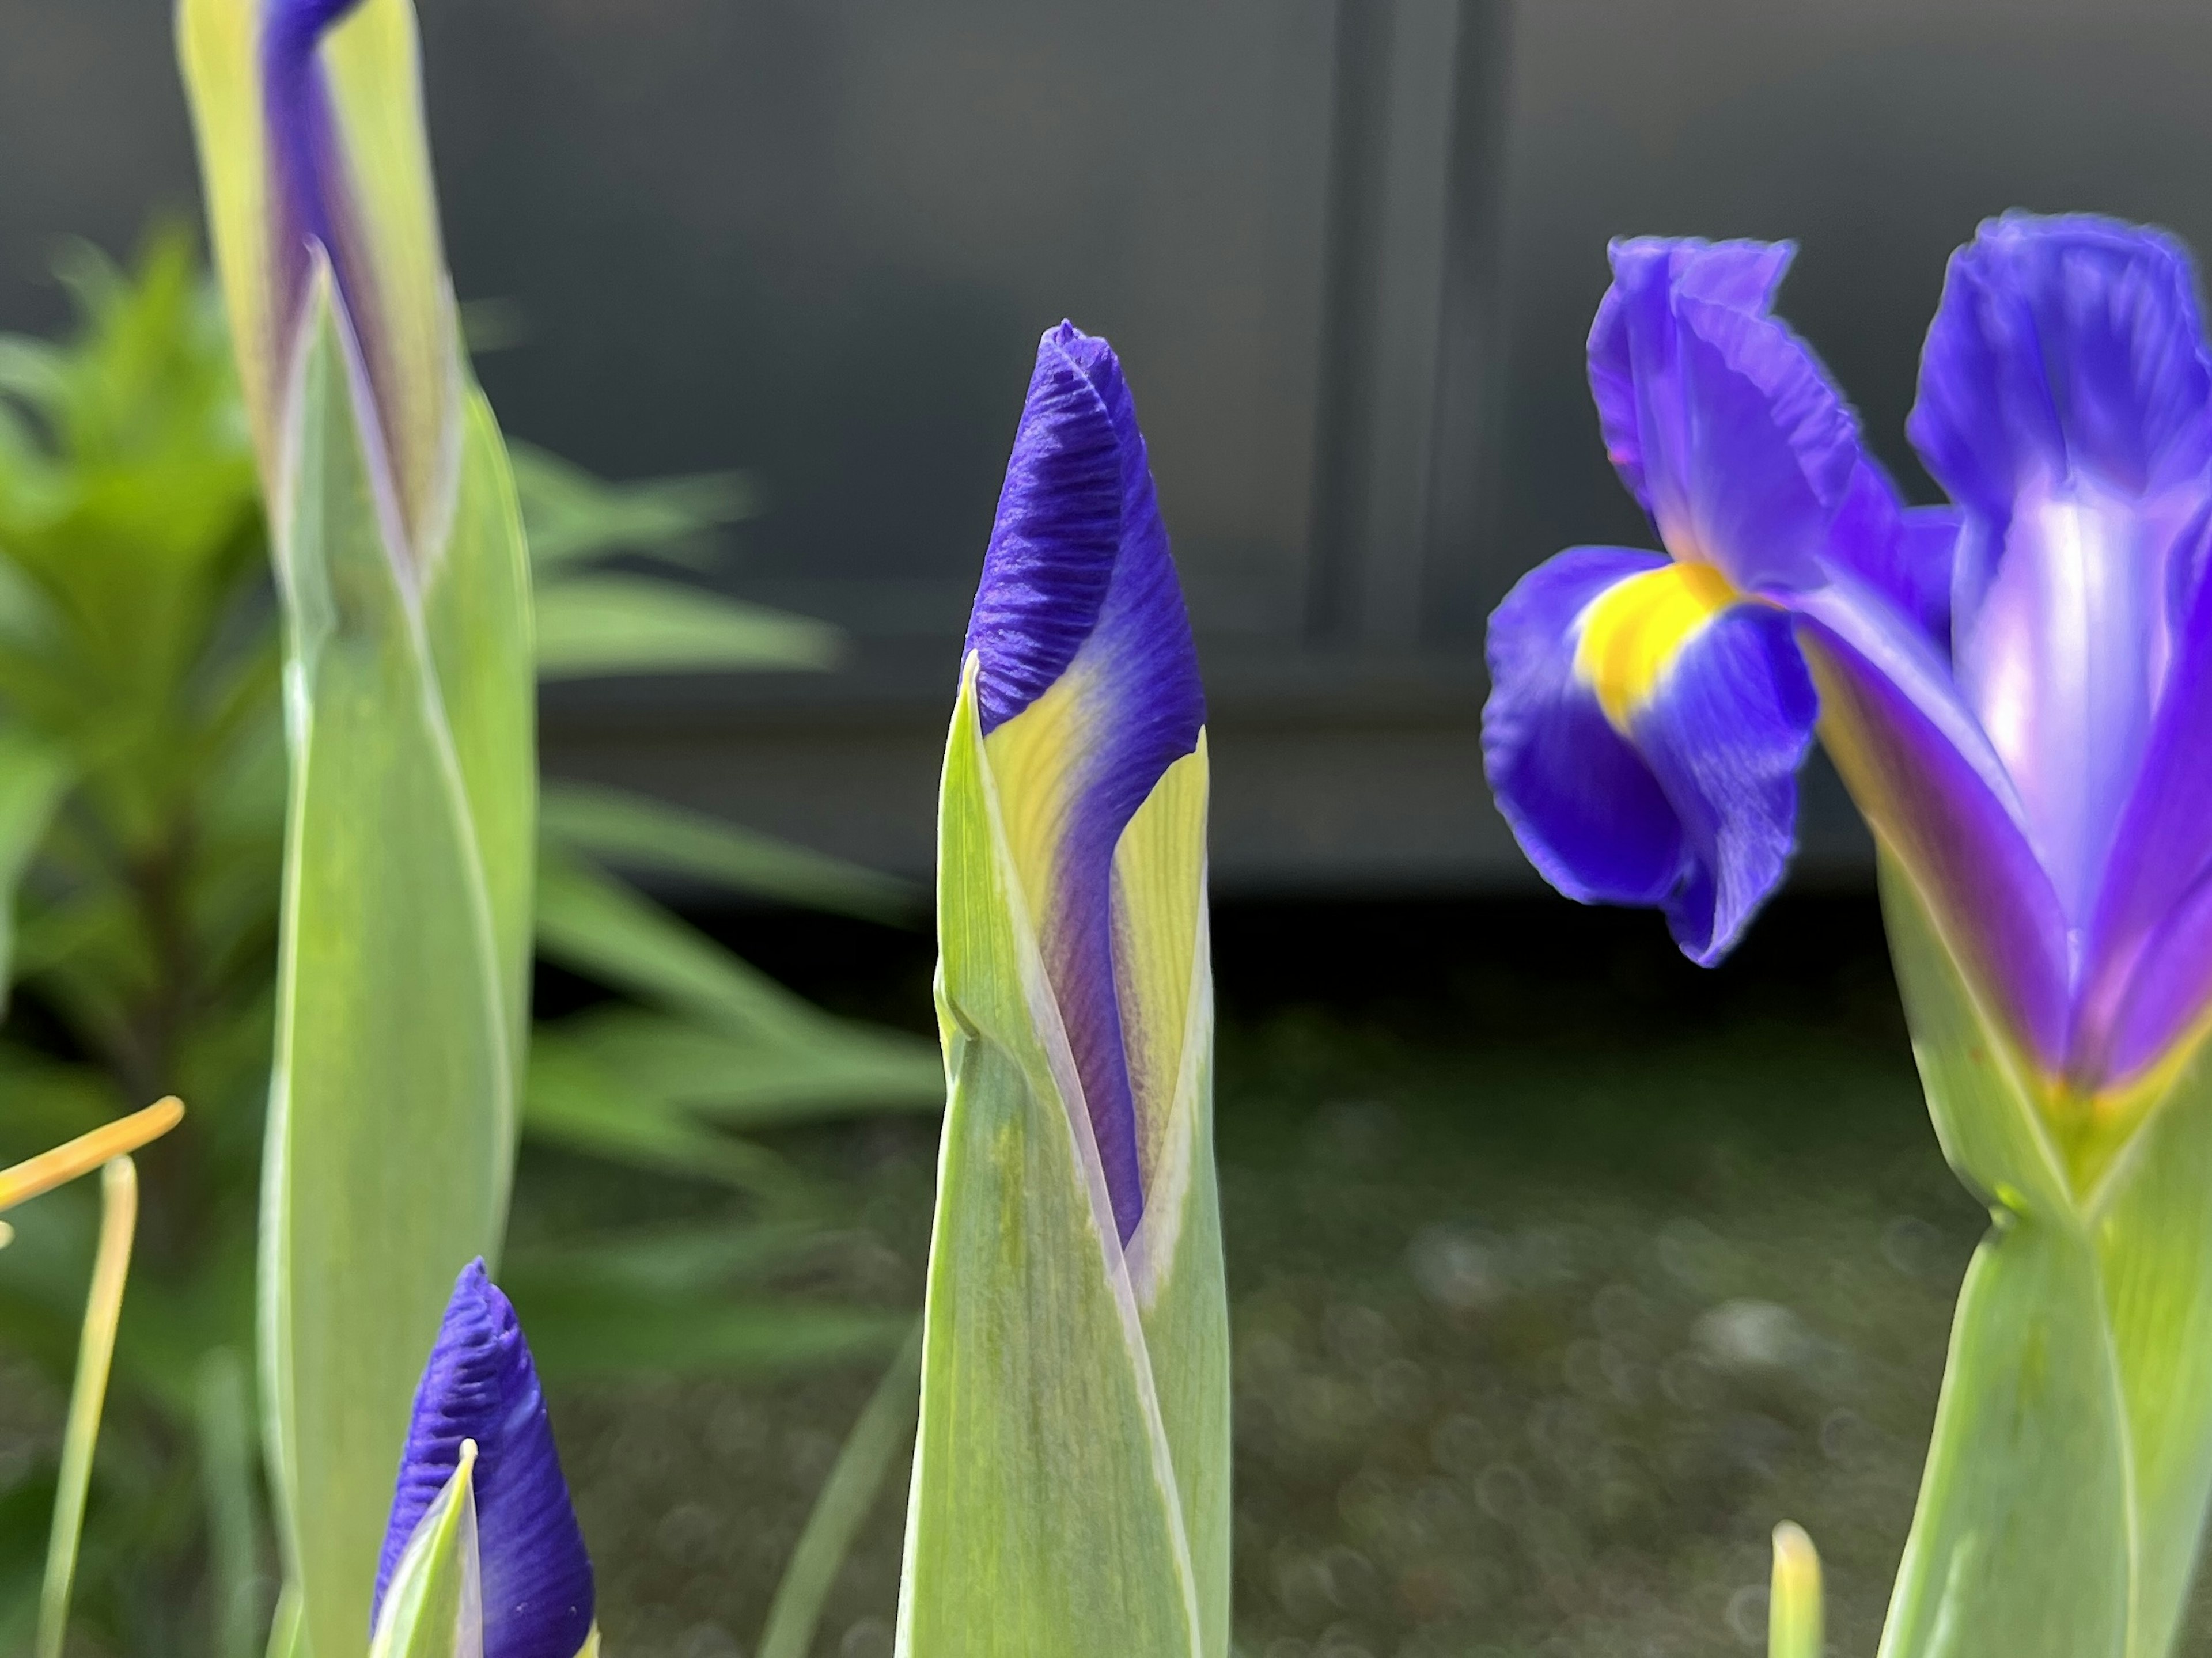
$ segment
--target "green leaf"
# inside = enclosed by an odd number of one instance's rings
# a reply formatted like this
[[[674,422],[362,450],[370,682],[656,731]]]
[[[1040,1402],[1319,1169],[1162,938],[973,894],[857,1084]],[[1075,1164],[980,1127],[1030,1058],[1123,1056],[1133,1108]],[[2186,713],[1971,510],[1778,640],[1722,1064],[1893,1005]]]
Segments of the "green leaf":
[[[474,1440],[463,1440],[458,1467],[416,1527],[387,1585],[369,1645],[369,1658],[483,1658],[483,1616],[473,1473],[477,1452]]]
[[[638,1092],[731,1128],[758,1129],[879,1109],[935,1110],[944,1103],[944,1077],[939,1057],[925,1042],[901,1033],[821,1018],[791,1030],[735,1031],[636,1009],[612,1008],[577,1016],[541,1029],[540,1045],[550,1038],[569,1051],[588,1054],[599,1068]]]
[[[922,909],[922,895],[903,881],[647,797],[587,785],[556,782],[545,787],[542,813],[543,833],[566,848],[623,867],[691,878],[813,908],[890,922],[908,923]]]
[[[1961,1293],[1929,1456],[1881,1648],[1885,1658],[1975,1658],[2045,1652],[2073,1658],[2164,1658],[2179,1625],[2212,1486],[2212,1081],[2202,1045],[2172,1071],[2117,1155],[2076,1166],[2050,1128],[2033,1071],[1980,1005],[1908,874],[1885,857],[1881,881],[1890,939],[1932,1114],[1947,1154],[1965,1180],[1990,1200],[1995,1226],[1978,1250]]]
[[[757,515],[760,509],[757,486],[746,473],[719,472],[627,483],[605,483],[565,459],[531,445],[517,442],[510,446],[532,560],[541,574],[618,553],[680,554],[714,529]]]
[[[769,1373],[878,1357],[891,1348],[910,1323],[910,1315],[793,1299],[723,1300],[698,1296],[647,1297],[630,1291],[569,1283],[522,1269],[507,1272],[504,1286],[529,1334],[533,1355],[546,1375],[573,1380],[649,1370],[672,1374]]]
[[[576,859],[554,855],[549,848],[541,869],[537,913],[538,946],[546,957],[594,980],[738,1030],[781,1034],[818,1029],[831,1022],[823,1015],[701,933],[627,887]]]
[[[541,583],[538,594],[537,666],[541,679],[643,674],[779,670],[822,670],[837,665],[842,635],[830,625],[731,598],[704,588],[641,575],[595,574]]]
[[[342,1655],[368,1626],[371,1593],[392,1478],[416,1382],[456,1274],[472,1256],[496,1256],[512,1165],[522,924],[512,872],[493,872],[494,855],[527,861],[532,839],[527,800],[505,797],[529,757],[492,753],[498,731],[520,741],[514,708],[530,695],[521,645],[528,632],[494,434],[477,406],[464,427],[459,500],[447,545],[430,551],[420,614],[385,540],[325,281],[318,285],[297,396],[291,499],[276,535],[288,616],[293,753],[275,1078],[269,1114],[263,1233],[264,1401],[290,1572],[301,1588],[307,1649]],[[441,587],[480,633],[481,671],[445,687]],[[481,602],[503,588],[514,597],[503,614]]]
[[[890,1365],[848,1436],[819,1493],[775,1594],[761,1642],[758,1658],[807,1658],[827,1596],[859,1531],[876,1505],[886,1478],[913,1436],[919,1404],[921,1329],[918,1323]]]
[[[601,1062],[589,1047],[554,1029],[540,1029],[533,1044],[525,1099],[525,1129],[540,1139],[682,1178],[714,1179],[744,1190],[772,1190],[791,1184],[797,1177],[781,1157],[716,1132]]]

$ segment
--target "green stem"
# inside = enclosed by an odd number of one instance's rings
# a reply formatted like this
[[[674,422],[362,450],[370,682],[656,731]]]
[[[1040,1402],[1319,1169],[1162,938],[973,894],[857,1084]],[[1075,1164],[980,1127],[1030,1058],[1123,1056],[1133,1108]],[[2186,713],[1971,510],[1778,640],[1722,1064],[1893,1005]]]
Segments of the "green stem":
[[[79,1354],[63,1442],[61,1462],[40,1603],[36,1648],[37,1658],[61,1658],[90,1479],[135,1230],[137,1204],[135,1165],[125,1155],[106,1163],[102,1169],[102,1217]]]

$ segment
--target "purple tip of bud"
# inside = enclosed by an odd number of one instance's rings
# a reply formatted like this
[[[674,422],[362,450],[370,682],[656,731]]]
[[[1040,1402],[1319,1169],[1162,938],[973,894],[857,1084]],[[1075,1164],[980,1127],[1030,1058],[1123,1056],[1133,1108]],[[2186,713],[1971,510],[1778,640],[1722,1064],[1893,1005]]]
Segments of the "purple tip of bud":
[[[478,1449],[473,1479],[483,1586],[484,1658],[574,1658],[590,1633],[595,1610],[592,1572],[562,1472],[535,1368],[512,1306],[489,1278],[480,1258],[461,1272],[419,1386],[377,1576],[374,1606],[380,1609],[392,1577],[418,1524],[458,1467],[462,1442],[473,1439]]]

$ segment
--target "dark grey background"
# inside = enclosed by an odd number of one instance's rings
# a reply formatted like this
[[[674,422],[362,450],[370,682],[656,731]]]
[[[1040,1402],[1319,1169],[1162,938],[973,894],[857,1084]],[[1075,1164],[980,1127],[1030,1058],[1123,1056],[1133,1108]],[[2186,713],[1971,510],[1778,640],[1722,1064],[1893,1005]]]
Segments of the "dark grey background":
[[[1784,306],[1851,391],[1909,489],[1927,492],[1899,436],[1944,257],[1982,216],[2013,205],[2097,208],[2212,236],[2212,8],[2148,0],[420,0],[451,255],[462,296],[507,301],[526,332],[479,368],[509,428],[617,477],[731,465],[757,473],[771,510],[730,539],[725,586],[843,622],[854,638],[850,667],[834,677],[569,687],[548,701],[549,763],[666,791],[826,847],[915,871],[926,859],[933,769],[958,633],[1036,334],[1064,314],[1114,338],[1130,369],[1200,631],[1215,706],[1218,875],[1231,886],[1461,888],[1525,878],[1479,780],[1480,620],[1520,569],[1576,541],[1650,541],[1601,458],[1580,357],[1611,234],[1645,231],[1796,237],[1804,248]],[[0,18],[0,325],[51,326],[62,307],[42,271],[61,233],[125,249],[151,210],[192,211],[191,158],[160,0],[3,0]],[[1808,876],[1854,878],[1864,841],[1824,780],[1808,823]]]

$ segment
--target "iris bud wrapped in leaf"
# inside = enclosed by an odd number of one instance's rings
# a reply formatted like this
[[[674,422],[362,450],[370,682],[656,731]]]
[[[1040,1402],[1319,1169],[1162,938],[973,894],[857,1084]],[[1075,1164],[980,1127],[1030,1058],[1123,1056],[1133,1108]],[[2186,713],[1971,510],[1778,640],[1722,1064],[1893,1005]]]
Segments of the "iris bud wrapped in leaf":
[[[975,604],[946,758],[940,811],[939,1007],[950,1087],[925,1321],[922,1403],[901,1605],[898,1649],[912,1655],[1226,1654],[1228,1637],[1229,1461],[1226,1316],[1211,1135],[1212,994],[1205,902],[1206,756],[1196,657],[1128,389],[1107,344],[1064,324],[1042,340]]]
[[[1601,548],[1565,552],[1522,580],[1492,619],[1486,756],[1498,803],[1540,870],[1576,898],[1662,906],[1693,958],[1717,960],[1781,876],[1792,843],[1796,768],[1817,728],[1875,835],[1893,949],[1930,1106],[1946,1154],[1996,1218],[1963,1286],[1936,1436],[1882,1651],[2155,1655],[2171,1647],[2212,1486],[2212,1096],[2203,1048],[2212,1006],[2212,369],[2187,257],[2168,237],[2103,219],[2009,216],[1990,222],[1952,261],[1908,433],[1956,510],[1909,511],[1862,446],[1856,420],[1807,348],[1767,310],[1790,250],[1753,244],[1623,242],[1590,343],[1590,376],[1609,452],[1672,557]]]
[[[573,1511],[532,1357],[512,1308],[478,1260],[463,1270],[418,1389],[377,1573],[372,1658],[572,1658],[597,1649],[592,1567]]]
[[[461,350],[441,245],[422,118],[414,16],[407,0],[179,0],[178,37],[198,134],[213,241],[261,475],[284,619],[286,713],[291,763],[275,1066],[267,1136],[262,1228],[263,1399],[287,1579],[279,1640],[340,1658],[367,1626],[379,1515],[419,1369],[459,1266],[497,1248],[509,1183],[526,999],[536,803],[531,621],[522,537],[503,445]]]

